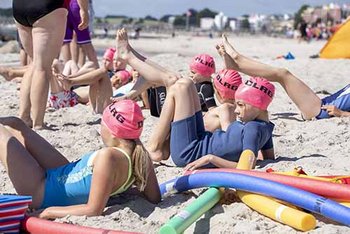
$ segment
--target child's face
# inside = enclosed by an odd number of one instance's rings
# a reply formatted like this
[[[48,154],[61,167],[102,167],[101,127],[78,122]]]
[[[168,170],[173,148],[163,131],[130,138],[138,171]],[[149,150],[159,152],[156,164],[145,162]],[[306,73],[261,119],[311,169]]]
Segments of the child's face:
[[[190,70],[190,78],[192,79],[194,83],[198,83],[204,80],[205,78],[205,77],[196,72],[192,70]]]
[[[110,71],[114,70],[113,69],[113,65],[112,61],[111,61],[108,59],[103,59],[103,64],[106,69]]]
[[[105,146],[110,146],[111,142],[112,142],[112,136],[108,128],[102,123],[101,124],[101,137],[103,142]]]
[[[235,112],[237,115],[238,120],[239,120],[242,122],[248,122],[253,120],[257,118],[260,112],[261,111],[257,108],[249,104],[248,104],[241,100],[236,100],[236,107]]]

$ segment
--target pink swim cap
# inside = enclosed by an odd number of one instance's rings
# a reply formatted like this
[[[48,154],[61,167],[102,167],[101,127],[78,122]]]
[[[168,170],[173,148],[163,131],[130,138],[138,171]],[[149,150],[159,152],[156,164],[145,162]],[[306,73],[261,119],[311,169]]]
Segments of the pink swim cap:
[[[116,51],[117,50],[113,47],[109,47],[111,48],[106,49],[105,54],[104,52],[103,58],[110,61],[113,61],[114,55]]]
[[[113,136],[124,139],[139,139],[143,128],[143,123],[144,117],[143,117],[141,109],[135,101],[127,99],[129,100],[123,100],[113,103],[106,107],[103,113],[102,119],[102,123],[108,128]]]
[[[238,88],[242,83],[242,79],[240,75],[237,71],[229,69],[222,69],[217,75],[214,79],[214,85],[217,91],[223,99],[235,99],[235,93]]]
[[[117,71],[116,74],[116,75],[120,77],[121,81],[121,84],[124,85],[130,80],[131,76],[130,72],[126,70],[119,70],[121,71]]]
[[[215,62],[212,56],[211,56],[207,54],[198,54],[200,55],[196,55],[192,60],[190,64],[190,69],[195,72],[200,74],[201,75],[206,77],[210,77],[215,71]]]
[[[275,92],[275,88],[273,84],[266,80],[266,79],[258,77],[252,77],[243,84],[240,85],[236,92],[235,96],[236,100],[240,99],[249,104],[262,110],[266,110],[269,105],[272,101]]]

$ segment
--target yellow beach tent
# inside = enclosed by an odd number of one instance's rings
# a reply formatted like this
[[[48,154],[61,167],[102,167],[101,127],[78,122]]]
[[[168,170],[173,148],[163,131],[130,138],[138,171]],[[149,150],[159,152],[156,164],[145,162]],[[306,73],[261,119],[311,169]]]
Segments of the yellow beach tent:
[[[334,59],[341,58],[350,58],[350,20],[347,20],[334,34],[328,41],[324,47],[322,49],[320,53],[320,58]]]

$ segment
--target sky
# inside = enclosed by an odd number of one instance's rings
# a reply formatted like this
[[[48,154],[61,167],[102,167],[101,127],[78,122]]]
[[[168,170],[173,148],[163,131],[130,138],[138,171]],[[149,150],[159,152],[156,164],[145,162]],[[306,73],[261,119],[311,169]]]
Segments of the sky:
[[[159,18],[164,15],[169,14],[175,15],[184,13],[190,8],[201,10],[206,7],[212,10],[220,12],[221,11],[226,15],[230,17],[236,17],[245,14],[252,14],[256,13],[260,14],[289,13],[296,13],[302,4],[307,4],[311,6],[321,5],[332,2],[341,4],[350,2],[349,0],[280,0],[122,0],[93,0],[94,8],[97,16],[102,17],[108,15],[125,15],[131,17],[142,17],[149,15]],[[11,7],[12,0],[0,0],[0,8],[6,8]]]

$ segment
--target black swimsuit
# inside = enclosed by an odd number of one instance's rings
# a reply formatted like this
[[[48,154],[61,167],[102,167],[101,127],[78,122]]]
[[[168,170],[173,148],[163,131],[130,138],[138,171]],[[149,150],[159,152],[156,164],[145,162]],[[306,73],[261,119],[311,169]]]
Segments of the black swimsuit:
[[[16,21],[23,26],[32,27],[35,22],[39,19],[55,10],[59,8],[65,8],[67,4],[67,0],[13,0],[13,15]]]

